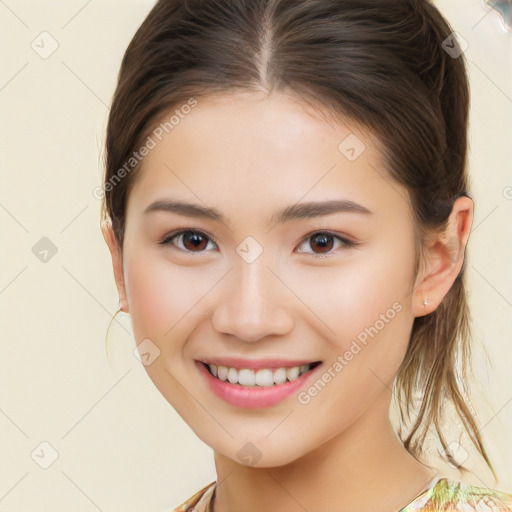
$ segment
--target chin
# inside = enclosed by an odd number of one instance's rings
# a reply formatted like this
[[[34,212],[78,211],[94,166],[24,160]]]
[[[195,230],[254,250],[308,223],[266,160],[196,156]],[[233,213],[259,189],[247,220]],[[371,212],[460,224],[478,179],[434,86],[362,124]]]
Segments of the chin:
[[[272,468],[285,466],[292,463],[300,458],[304,454],[298,453],[296,444],[285,445],[282,439],[276,436],[275,442],[271,442],[267,439],[262,441],[230,441],[226,451],[222,446],[220,449],[213,448],[216,455],[220,455],[228,458],[237,464],[240,464],[247,467],[260,468]]]

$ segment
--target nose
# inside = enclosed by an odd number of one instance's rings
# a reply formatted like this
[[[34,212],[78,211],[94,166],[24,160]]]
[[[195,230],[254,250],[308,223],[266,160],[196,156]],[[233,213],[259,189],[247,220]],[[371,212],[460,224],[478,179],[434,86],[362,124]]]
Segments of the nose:
[[[254,342],[267,336],[288,334],[293,328],[294,322],[290,306],[291,293],[276,275],[275,271],[270,270],[262,257],[249,264],[242,260],[236,263],[234,269],[227,275],[222,284],[222,288],[212,316],[213,327],[218,333],[230,334],[243,341]]]

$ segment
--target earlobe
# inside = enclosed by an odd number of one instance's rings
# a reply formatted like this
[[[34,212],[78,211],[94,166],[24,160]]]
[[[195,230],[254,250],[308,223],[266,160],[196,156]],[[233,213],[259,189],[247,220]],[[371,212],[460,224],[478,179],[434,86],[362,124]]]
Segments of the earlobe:
[[[109,249],[111,256],[116,286],[119,294],[119,307],[124,312],[128,312],[128,306],[124,276],[123,259],[122,251],[115,238],[114,232],[111,223],[106,224],[102,224],[101,229],[106,243]]]
[[[471,229],[473,218],[473,202],[468,196],[462,196],[455,201],[445,231],[431,238],[425,250],[425,260],[424,269],[418,277],[413,291],[411,307],[413,315],[417,317],[427,315],[437,308],[451,288],[455,280],[461,272],[464,260],[465,249]]]

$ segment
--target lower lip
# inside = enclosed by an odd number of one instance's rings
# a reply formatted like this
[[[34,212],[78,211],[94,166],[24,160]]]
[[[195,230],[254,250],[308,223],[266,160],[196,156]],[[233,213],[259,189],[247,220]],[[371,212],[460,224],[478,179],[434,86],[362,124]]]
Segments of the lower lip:
[[[265,387],[259,386],[244,386],[223,381],[213,376],[202,362],[196,361],[200,372],[206,380],[211,390],[215,392],[218,396],[228,403],[235,406],[245,408],[260,408],[272,406],[282,401],[301,388],[316,370],[322,366],[321,364],[310,370],[302,375],[296,380],[282,384]]]

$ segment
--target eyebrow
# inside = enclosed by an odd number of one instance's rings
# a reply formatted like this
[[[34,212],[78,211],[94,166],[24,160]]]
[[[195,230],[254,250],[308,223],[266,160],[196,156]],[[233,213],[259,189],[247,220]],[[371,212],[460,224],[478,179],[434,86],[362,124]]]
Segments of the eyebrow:
[[[288,206],[274,213],[269,220],[269,224],[274,223],[278,224],[300,219],[307,219],[337,213],[346,213],[373,214],[373,212],[362,205],[349,200],[340,199],[315,202],[311,202],[299,203]],[[157,200],[144,209],[143,216],[151,212],[160,211],[175,213],[183,216],[209,219],[227,224],[226,219],[217,209],[183,201],[175,200],[166,199],[162,200]]]

